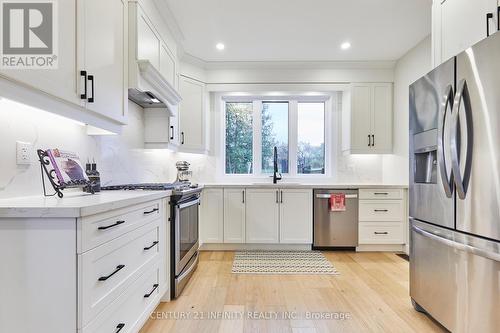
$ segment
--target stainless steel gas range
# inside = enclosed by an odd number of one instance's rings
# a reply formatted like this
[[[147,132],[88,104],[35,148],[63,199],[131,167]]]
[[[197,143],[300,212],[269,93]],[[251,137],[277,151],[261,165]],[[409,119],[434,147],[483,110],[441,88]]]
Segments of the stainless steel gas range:
[[[170,266],[171,298],[175,298],[179,296],[197,267],[198,261],[199,237],[199,212],[200,198],[202,187],[186,181],[171,183],[155,183],[133,184],[118,185],[103,187],[102,190],[172,190],[172,195],[170,201],[170,206],[171,210],[170,217]]]

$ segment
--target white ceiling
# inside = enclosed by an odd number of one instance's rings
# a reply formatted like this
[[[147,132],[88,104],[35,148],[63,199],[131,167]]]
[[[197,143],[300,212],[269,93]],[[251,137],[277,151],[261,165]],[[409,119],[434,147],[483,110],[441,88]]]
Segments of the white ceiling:
[[[183,35],[182,46],[185,52],[204,61],[346,61],[369,60],[396,60],[429,34],[431,27],[431,0],[161,0],[166,2]],[[344,51],[340,50],[340,44],[348,40],[352,45],[351,49]],[[217,51],[215,44],[222,41],[226,47],[224,51]]]

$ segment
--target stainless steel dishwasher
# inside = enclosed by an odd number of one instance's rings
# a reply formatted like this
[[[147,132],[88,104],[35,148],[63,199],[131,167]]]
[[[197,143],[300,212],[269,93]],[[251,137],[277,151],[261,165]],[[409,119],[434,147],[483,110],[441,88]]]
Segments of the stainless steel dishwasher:
[[[314,199],[313,226],[313,249],[354,249],[358,244],[358,190],[346,189],[331,190],[323,189],[319,189],[313,191]],[[330,195],[337,193],[345,193],[345,211],[330,211]]]

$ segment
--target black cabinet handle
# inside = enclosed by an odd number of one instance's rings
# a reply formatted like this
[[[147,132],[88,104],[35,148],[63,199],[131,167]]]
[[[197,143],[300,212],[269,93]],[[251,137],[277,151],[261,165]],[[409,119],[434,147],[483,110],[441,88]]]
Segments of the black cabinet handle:
[[[374,232],[375,235],[386,235],[389,233],[387,232]]]
[[[154,241],[151,246],[148,247],[144,247],[145,252],[146,251],[149,250],[159,243],[158,241]]]
[[[283,192],[281,189],[280,193],[281,191],[280,195],[281,193],[281,198],[280,203],[283,203]]]
[[[371,137],[369,133],[368,135],[368,147],[372,146],[371,145]]]
[[[374,192],[374,195],[388,195],[388,192]]]
[[[386,209],[374,209],[374,212],[388,212],[388,210]]]
[[[98,227],[98,230],[105,230],[119,225],[125,223],[125,221],[124,220],[120,220],[113,224],[106,226],[104,226]]]
[[[150,211],[146,211],[142,213],[145,215],[147,215],[155,212],[159,210],[158,208],[155,208]]]
[[[92,96],[88,98],[88,102],[90,103],[94,103],[95,99],[94,92],[94,75],[88,75],[88,80],[91,81],[91,88]]]
[[[184,144],[185,140],[185,137],[184,132],[181,132],[181,144]]]
[[[500,31],[500,6],[498,6],[497,9],[497,30]]]
[[[117,333],[121,331],[125,326],[125,324],[123,323],[121,323],[116,326],[116,330],[115,333]]]
[[[171,133],[170,138],[170,140],[173,140],[174,138],[174,126],[170,126]]]
[[[372,147],[375,146],[375,141],[373,133],[372,136]]]
[[[118,265],[114,271],[107,276],[100,277],[98,280],[101,281],[105,281],[111,277],[125,267],[125,265]]]
[[[153,288],[150,293],[144,295],[144,298],[149,298],[157,288],[158,288],[159,284],[155,284],[154,283]]]
[[[487,13],[486,16],[486,21],[487,37],[491,36],[490,35],[489,26],[489,20],[492,19],[493,19],[493,13]]]
[[[245,190],[242,190],[242,203],[245,203]]]
[[[80,74],[84,79],[84,93],[80,95],[81,100],[82,99],[86,99],[87,97],[87,71],[82,70],[81,72],[80,70]]]

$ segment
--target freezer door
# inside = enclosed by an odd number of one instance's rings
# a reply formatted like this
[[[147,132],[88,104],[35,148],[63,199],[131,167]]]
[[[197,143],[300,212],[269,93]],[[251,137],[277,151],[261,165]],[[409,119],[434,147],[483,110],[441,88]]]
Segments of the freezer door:
[[[451,172],[451,160],[449,152],[449,130],[454,90],[454,59],[451,59],[410,86],[409,116],[409,214],[414,218],[454,229],[454,221],[453,184]]]
[[[452,136],[456,135],[455,152],[452,156],[453,171],[457,190],[457,212],[456,225],[457,229],[462,231],[500,241],[500,74],[500,33],[496,33],[457,56],[457,89],[454,104],[454,117],[452,129]]]
[[[410,269],[410,295],[414,301],[449,330],[453,332],[497,332],[500,325],[500,317],[497,312],[500,307],[500,243],[486,240],[433,226],[413,220],[411,224]]]

